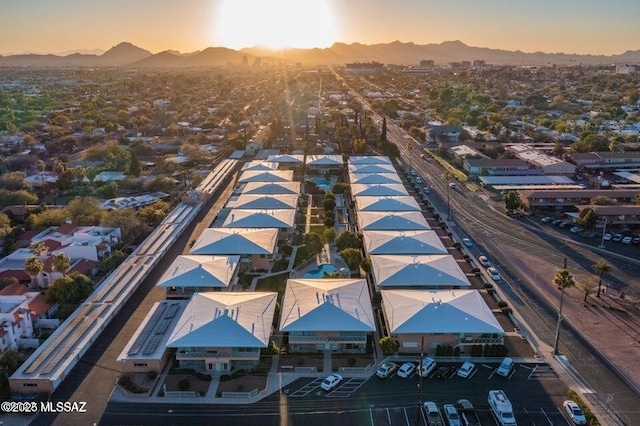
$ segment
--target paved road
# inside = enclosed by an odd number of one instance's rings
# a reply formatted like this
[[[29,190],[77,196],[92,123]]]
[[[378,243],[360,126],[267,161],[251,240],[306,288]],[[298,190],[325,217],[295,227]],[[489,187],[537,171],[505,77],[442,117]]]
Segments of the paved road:
[[[447,212],[447,191],[453,219],[452,230],[470,238],[476,243],[472,252],[479,254],[478,245],[494,264],[498,265],[502,275],[511,278],[500,285],[506,292],[514,305],[536,334],[547,344],[553,345],[557,311],[532,285],[530,278],[525,276],[520,269],[514,267],[513,253],[524,252],[561,268],[565,257],[568,261],[568,267],[574,272],[582,269],[586,273],[592,273],[591,265],[604,257],[614,268],[609,280],[620,286],[638,282],[637,278],[640,274],[640,264],[600,251],[595,254],[593,248],[581,245],[565,235],[546,232],[535,227],[528,228],[492,208],[492,204],[482,192],[472,192],[458,182],[456,189],[451,189],[443,177],[444,169],[433,159],[422,160],[416,152],[422,149],[416,143],[412,154],[406,147],[413,142],[405,137],[404,131],[388,124],[388,137],[400,148],[404,161],[408,164],[411,157],[411,165],[432,189],[430,199],[439,211]],[[611,370],[609,366],[588,343],[565,324],[562,331],[561,352],[567,355],[573,365],[604,402],[608,393],[614,393],[616,398],[612,408],[626,424],[640,424],[640,413],[637,409],[640,399],[636,393]]]

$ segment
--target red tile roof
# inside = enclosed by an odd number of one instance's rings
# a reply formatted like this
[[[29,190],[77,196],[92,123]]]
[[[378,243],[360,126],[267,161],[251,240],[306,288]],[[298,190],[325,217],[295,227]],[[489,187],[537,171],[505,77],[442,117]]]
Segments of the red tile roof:
[[[47,303],[43,295],[38,295],[29,303],[28,307],[31,312],[31,319],[34,320],[38,318],[48,311],[51,305]]]
[[[79,261],[72,265],[70,269],[66,272],[69,274],[73,272],[78,272],[86,275],[90,271],[96,268],[99,264],[99,262],[86,259],[80,259]]]
[[[0,279],[5,278],[9,278],[13,277],[19,280],[20,281],[31,281],[31,277],[23,270],[8,270],[0,272]]]
[[[58,232],[64,235],[68,235],[76,229],[78,228],[78,226],[74,224],[63,224],[65,225],[61,225],[56,228],[56,232]]]
[[[47,240],[43,240],[42,242],[47,248],[49,252],[51,252],[61,247],[62,245],[63,244],[58,241],[50,239],[45,239]]]
[[[6,287],[1,290],[0,291],[0,295],[21,295],[27,292],[28,291],[28,287],[23,284],[19,283],[12,283]],[[7,272],[9,271],[4,271]]]

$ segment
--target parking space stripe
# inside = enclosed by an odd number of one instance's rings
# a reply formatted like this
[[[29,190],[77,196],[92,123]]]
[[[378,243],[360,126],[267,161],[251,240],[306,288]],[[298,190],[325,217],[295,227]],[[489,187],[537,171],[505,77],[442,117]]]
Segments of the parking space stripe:
[[[407,422],[407,426],[411,426],[409,420],[406,408],[403,408],[405,416],[406,422]]]

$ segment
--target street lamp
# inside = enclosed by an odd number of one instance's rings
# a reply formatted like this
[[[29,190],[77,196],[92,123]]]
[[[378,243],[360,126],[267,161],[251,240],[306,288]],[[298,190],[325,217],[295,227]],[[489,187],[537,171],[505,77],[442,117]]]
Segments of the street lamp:
[[[564,290],[564,286],[561,286],[561,296],[559,308],[557,324],[556,329],[555,340],[554,344],[553,353],[555,355],[559,355],[559,348],[560,328],[561,322],[563,318],[562,313],[563,302]]]
[[[608,218],[604,217],[604,223],[602,235],[601,244],[597,247],[601,248],[605,248],[604,242],[605,240],[606,227],[607,223],[607,219]]]

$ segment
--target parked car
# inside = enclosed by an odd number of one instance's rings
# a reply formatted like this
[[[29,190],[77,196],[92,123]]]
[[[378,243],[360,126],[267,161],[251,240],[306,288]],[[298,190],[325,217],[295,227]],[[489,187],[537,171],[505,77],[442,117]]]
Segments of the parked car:
[[[454,405],[450,404],[445,404],[443,407],[444,416],[445,416],[450,426],[461,426],[460,416],[459,415],[457,410]]]
[[[501,277],[497,270],[493,267],[489,267],[488,269],[487,267],[487,272],[489,273],[491,277],[494,281],[498,281],[501,280]]]
[[[468,378],[471,374],[475,368],[475,364],[470,362],[465,362],[458,370],[457,375],[460,377],[464,378]]]
[[[632,243],[637,245],[640,244],[640,237],[635,237],[632,239]]]
[[[489,267],[490,265],[490,263],[487,257],[483,255],[480,255],[478,259],[480,264],[484,267]]]
[[[321,387],[323,390],[328,391],[332,389],[338,385],[343,379],[342,375],[337,374],[333,374],[329,376],[322,382]]]
[[[426,413],[427,422],[429,426],[442,426],[442,420],[441,416],[436,404],[432,401],[428,401],[423,404],[423,407],[427,414]]]
[[[430,188],[426,186],[424,188],[423,186],[423,191],[425,194],[429,194],[430,192]]]
[[[421,365],[418,369],[418,374],[423,377],[427,377],[434,370],[436,366],[436,360],[430,357],[425,357],[423,360]]]
[[[509,357],[505,357],[496,371],[496,374],[506,377],[507,377],[513,368],[514,364],[513,359]]]
[[[561,222],[558,226],[561,228],[565,228],[570,225],[570,223],[565,221]]]
[[[473,245],[470,239],[468,238],[463,238],[463,240],[462,240],[465,246],[470,247],[474,246]]]
[[[449,187],[453,189],[456,189],[456,183],[449,183]]]
[[[391,376],[398,368],[397,364],[396,364],[392,362],[383,362],[378,368],[376,372],[376,375],[381,378],[387,378]]]
[[[605,233],[603,236],[603,240],[606,241],[610,241],[612,238],[612,234],[608,233]]]
[[[575,226],[570,229],[571,234],[572,233],[580,233],[584,231],[584,228],[583,228],[579,226]]]
[[[562,222],[563,224],[563,220],[559,219],[555,219],[557,220],[553,220],[552,225],[557,226],[561,224]]]
[[[415,364],[407,362],[406,361],[398,370],[397,375],[402,378],[408,378],[414,372],[416,368]]]
[[[410,173],[410,174],[414,176],[418,173],[414,170],[411,170]]]
[[[624,244],[630,244],[632,242],[633,238],[631,236],[627,236],[623,238],[621,242]]]
[[[546,223],[550,223],[554,221],[555,220],[551,217],[544,217],[541,221],[541,222]]]
[[[573,423],[577,425],[586,425],[586,417],[580,407],[574,401],[570,400],[563,401],[563,406],[568,415]]]
[[[418,184],[422,184],[423,182],[421,178],[420,177],[416,177],[415,180],[416,183]]]
[[[450,366],[442,366],[437,369],[435,376],[438,379],[444,380],[449,378],[452,372],[455,368],[456,367]]]
[[[615,242],[620,242],[623,238],[624,237],[620,234],[614,234],[611,240]]]

